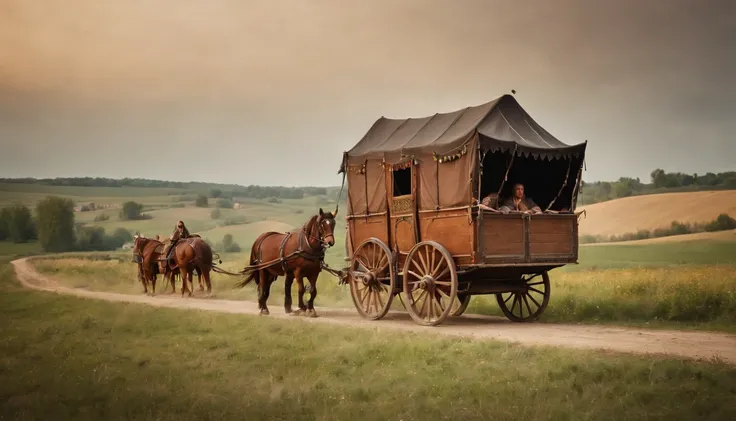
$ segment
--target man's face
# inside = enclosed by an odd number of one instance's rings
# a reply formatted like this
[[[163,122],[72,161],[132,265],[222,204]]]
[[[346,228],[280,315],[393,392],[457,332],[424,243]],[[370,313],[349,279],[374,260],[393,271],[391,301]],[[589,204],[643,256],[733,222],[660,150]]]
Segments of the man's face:
[[[514,196],[519,199],[523,197],[524,193],[524,186],[520,184],[516,184],[514,188]]]
[[[179,223],[177,227],[179,232],[183,232],[183,226],[184,228],[183,224]]]

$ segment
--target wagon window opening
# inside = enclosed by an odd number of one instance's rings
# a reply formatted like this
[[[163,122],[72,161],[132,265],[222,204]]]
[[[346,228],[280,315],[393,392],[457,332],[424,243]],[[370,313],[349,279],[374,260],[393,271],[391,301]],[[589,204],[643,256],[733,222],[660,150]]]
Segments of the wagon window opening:
[[[570,206],[572,191],[577,173],[573,170],[579,166],[579,160],[575,158],[571,164],[568,158],[556,159],[536,159],[531,155],[527,157],[522,155],[515,158],[508,174],[508,180],[504,183],[499,198],[503,200],[511,196],[514,183],[521,182],[525,187],[525,194],[531,198],[543,209],[560,193],[560,195],[552,206],[551,210],[560,210]],[[488,195],[497,193],[502,182],[511,158],[511,152],[498,152],[494,153],[489,151],[483,159],[483,173],[480,179],[481,187],[481,193],[480,200]],[[562,192],[560,192],[569,165],[571,169],[568,183]]]
[[[411,194],[411,167],[407,168],[393,170],[393,197],[407,195]]]

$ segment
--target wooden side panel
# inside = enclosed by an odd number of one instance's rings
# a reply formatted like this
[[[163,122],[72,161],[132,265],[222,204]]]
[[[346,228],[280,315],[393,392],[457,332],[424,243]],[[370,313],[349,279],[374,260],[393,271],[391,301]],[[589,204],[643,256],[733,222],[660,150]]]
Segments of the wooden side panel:
[[[520,216],[513,215],[484,214],[483,219],[483,228],[481,232],[483,249],[486,261],[495,261],[499,260],[508,261],[523,261],[525,257],[525,231],[524,222]]]
[[[451,210],[449,211],[428,212],[420,213],[420,221],[419,225],[421,242],[429,240],[438,242],[446,248],[454,258],[457,265],[472,264],[474,245],[474,225],[469,222],[468,210]]]
[[[532,258],[536,255],[555,254],[563,254],[568,255],[573,253],[572,235],[573,233],[572,221],[568,219],[557,218],[549,219],[534,218],[530,221],[529,238],[529,242],[530,254]]]
[[[532,217],[529,222],[529,258],[531,262],[542,261],[547,261],[556,259],[562,261],[576,261],[578,248],[577,229],[577,217],[574,215],[551,215],[537,218]]]
[[[484,214],[479,227],[479,248],[484,254],[483,258],[486,264],[534,264],[549,263],[564,264],[577,262],[578,254],[578,245],[577,216],[568,214],[564,215],[556,214],[534,215],[530,217],[517,214]]]
[[[374,237],[379,239],[388,245],[387,217],[386,213],[381,215],[373,215],[366,217],[356,217],[350,220],[349,224],[351,231],[352,250],[354,250],[364,241],[369,238]]]

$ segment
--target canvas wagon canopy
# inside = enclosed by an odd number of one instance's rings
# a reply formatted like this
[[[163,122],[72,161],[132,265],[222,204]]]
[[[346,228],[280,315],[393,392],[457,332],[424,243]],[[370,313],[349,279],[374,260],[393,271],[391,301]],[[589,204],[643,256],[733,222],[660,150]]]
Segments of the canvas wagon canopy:
[[[540,126],[520,105],[512,95],[504,95],[487,103],[448,113],[438,113],[429,117],[400,119],[379,118],[359,142],[347,152],[340,172],[344,171],[347,164],[362,164],[366,160],[379,159],[391,164],[401,162],[405,157],[430,151],[440,155],[449,154],[467,144],[477,132],[481,148],[492,151],[516,149],[519,154],[547,159],[573,156],[577,157],[585,153],[586,143],[571,145],[565,144]]]
[[[570,188],[564,191],[572,193],[572,184],[576,180],[568,175],[582,166],[587,142],[569,145],[556,138],[537,123],[511,95],[504,95],[490,102],[447,113],[438,113],[428,117],[399,119],[379,118],[357,144],[344,154],[339,173],[346,172],[348,180],[348,207],[355,215],[385,212],[387,204],[386,168],[399,169],[414,165],[418,174],[416,197],[419,210],[437,210],[450,207],[465,206],[478,199],[479,193],[474,187],[473,177],[479,167],[479,154],[500,152],[506,156],[522,156],[544,161],[566,160],[567,164],[560,164],[563,168],[554,172],[568,171],[558,177],[570,178]],[[558,192],[556,187],[553,192],[544,192],[544,196],[553,196]],[[554,179],[546,182],[562,184],[562,180]],[[505,171],[505,167],[496,169]]]

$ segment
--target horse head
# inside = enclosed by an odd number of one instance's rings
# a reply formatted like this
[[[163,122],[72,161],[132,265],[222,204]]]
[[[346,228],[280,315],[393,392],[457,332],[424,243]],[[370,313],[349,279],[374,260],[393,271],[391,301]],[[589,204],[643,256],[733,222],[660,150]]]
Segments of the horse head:
[[[335,218],[337,211],[334,214],[330,212],[325,212],[320,207],[316,222],[318,230],[319,241],[324,246],[330,247],[334,246],[335,242],[334,236]]]
[[[147,241],[147,240],[144,236],[137,234],[134,237],[133,247],[132,250],[133,254],[138,255],[142,255],[143,249]]]

